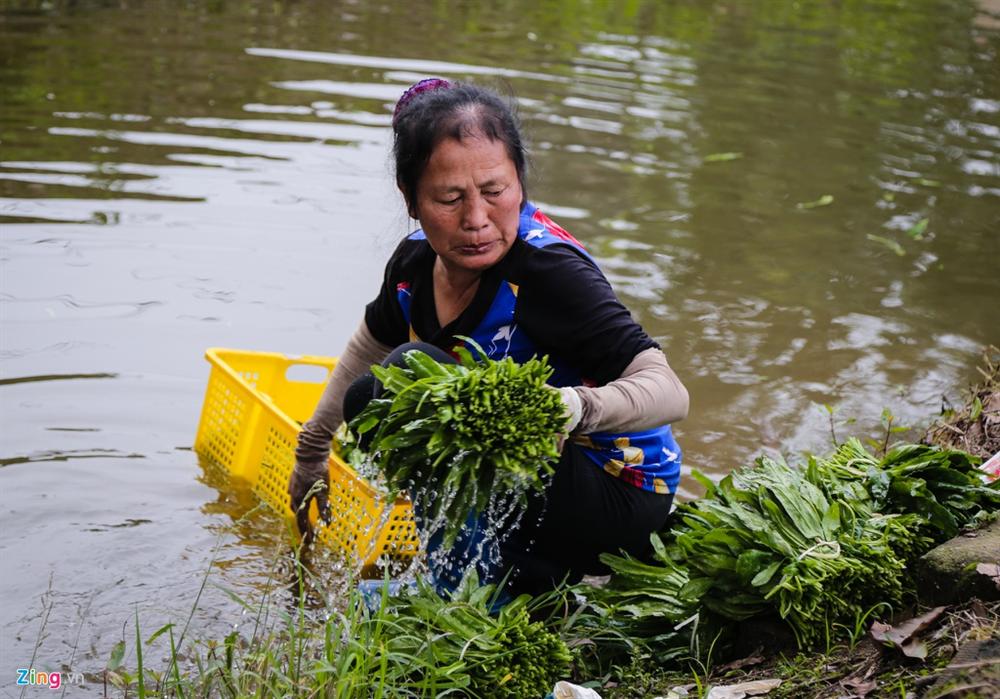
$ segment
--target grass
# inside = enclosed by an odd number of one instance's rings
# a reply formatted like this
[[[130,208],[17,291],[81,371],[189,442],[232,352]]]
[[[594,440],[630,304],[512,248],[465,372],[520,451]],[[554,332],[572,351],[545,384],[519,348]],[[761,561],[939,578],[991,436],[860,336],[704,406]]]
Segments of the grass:
[[[187,623],[177,639],[174,624],[166,624],[145,639],[138,607],[134,614],[134,631],[115,645],[105,672],[106,685],[124,699],[172,697],[327,697],[337,699],[399,697],[483,696],[483,681],[497,664],[517,667],[516,658],[532,657],[532,649],[523,645],[504,645],[503,640],[487,639],[498,652],[483,652],[484,638],[444,630],[434,622],[406,613],[404,603],[388,595],[388,586],[382,586],[380,596],[368,601],[352,580],[347,581],[342,594],[317,605],[315,591],[321,580],[297,559],[295,591],[274,595],[273,585],[254,603],[228,590],[229,597],[252,619],[244,631],[234,630],[220,640],[186,637]],[[459,599],[439,603],[440,617],[457,618],[463,610],[490,608],[487,588],[471,587],[485,592],[474,601]],[[565,619],[557,619],[553,595],[545,609],[533,601],[527,609],[552,621],[551,626],[564,625]],[[501,684],[517,685],[517,677],[499,677],[494,696],[506,696]],[[135,667],[125,667],[124,657],[134,657]],[[188,619],[192,618],[202,594],[200,590]],[[150,658],[166,656],[158,668]],[[498,630],[512,633],[512,626],[498,626]]]
[[[127,649],[123,642],[114,652],[108,671],[110,682],[126,697],[270,697],[275,696],[376,697],[389,696],[390,687],[400,687],[402,678],[394,675],[400,667],[416,665],[416,658],[390,658],[386,649],[395,627],[382,606],[370,613],[358,595],[347,599],[347,611],[332,611],[325,622],[315,620],[305,607],[303,594],[295,608],[270,611],[266,594],[255,608],[257,619],[248,635],[233,631],[220,640],[193,640],[182,648],[175,637],[172,624],[161,628],[144,642],[138,610],[135,615],[134,650],[137,666],[133,674],[120,666],[120,658]],[[153,670],[146,661],[147,650],[163,636],[169,641],[167,667],[162,671]]]
[[[327,619],[319,622],[302,603],[269,614],[259,602],[255,610],[268,621],[244,636],[234,631],[220,641],[191,641],[185,654],[180,653],[170,624],[143,642],[137,613],[135,635],[137,668],[134,674],[118,669],[113,684],[124,697],[261,697],[290,696],[343,698],[473,696],[460,671],[436,664],[432,653],[401,654],[392,651],[399,634],[413,632],[393,614],[385,591],[372,609],[367,608],[357,592],[349,593],[342,610],[332,611]],[[584,676],[588,666],[577,667],[577,683],[590,679],[604,698],[666,695],[680,687],[691,697],[706,697],[712,687],[773,678],[783,679],[782,685],[767,694],[773,699],[845,695],[852,683],[873,685],[868,697],[910,696],[925,687],[965,640],[995,637],[1000,633],[1000,602],[989,605],[975,604],[953,609],[933,633],[931,653],[925,661],[910,660],[863,637],[824,653],[765,656],[759,652],[735,662],[689,657],[668,671],[641,658],[612,668],[602,676]],[[162,672],[149,667],[148,648],[160,637],[169,641],[169,658]]]
[[[430,623],[421,626],[402,616],[383,586],[381,595],[368,605],[353,580],[347,580],[339,594],[323,595],[326,578],[295,557],[293,590],[280,582],[279,570],[289,559],[286,547],[276,553],[272,573],[259,599],[247,600],[231,590],[226,592],[250,621],[219,639],[201,639],[188,631],[205,587],[210,584],[211,567],[206,573],[178,638],[174,623],[163,626],[144,639],[139,608],[134,611],[134,632],[114,646],[105,674],[106,681],[124,697],[263,697],[286,696],[347,698],[381,697],[504,696],[503,688],[473,682],[475,642],[469,639],[470,656],[441,658],[440,632]],[[872,619],[890,614],[885,605],[875,605],[848,624],[827,628],[826,653],[782,654],[773,650],[782,640],[776,635],[766,649],[747,650],[746,637],[758,644],[766,636],[758,621],[739,625],[745,643],[723,647],[716,638],[694,634],[688,656],[674,661],[667,672],[663,658],[649,658],[638,643],[616,631],[613,621],[596,615],[564,591],[549,600],[546,613],[535,613],[574,650],[574,668],[565,678],[593,686],[605,697],[664,696],[679,686],[691,697],[707,697],[712,687],[764,679],[782,678],[782,685],[767,694],[772,698],[844,695],[850,685],[875,684],[867,696],[904,696],[917,690],[967,639],[1000,635],[1000,603],[952,610],[929,643],[933,650],[926,661],[913,661],[875,644],[866,633]],[[126,650],[136,666],[125,668]]]

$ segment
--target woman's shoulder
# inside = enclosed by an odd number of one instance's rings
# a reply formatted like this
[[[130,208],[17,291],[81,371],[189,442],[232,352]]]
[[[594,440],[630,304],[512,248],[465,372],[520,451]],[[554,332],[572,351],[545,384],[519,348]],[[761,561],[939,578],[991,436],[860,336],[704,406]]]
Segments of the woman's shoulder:
[[[506,261],[505,276],[513,283],[531,286],[541,284],[546,286],[567,283],[586,283],[588,279],[605,281],[605,277],[598,266],[581,245],[565,241],[553,241],[543,246],[532,245],[523,238],[518,238],[513,245]]]
[[[584,245],[568,231],[557,223],[531,202],[526,202],[521,211],[519,222],[519,236],[534,247],[543,248],[553,244],[560,244],[567,245],[586,254]]]

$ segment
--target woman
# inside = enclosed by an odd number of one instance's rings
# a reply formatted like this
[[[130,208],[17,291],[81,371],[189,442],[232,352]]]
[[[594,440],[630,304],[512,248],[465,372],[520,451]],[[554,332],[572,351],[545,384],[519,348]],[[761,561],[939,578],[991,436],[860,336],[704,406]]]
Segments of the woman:
[[[622,550],[639,557],[649,549],[649,534],[664,525],[679,477],[680,452],[668,425],[687,416],[688,395],[655,342],[636,324],[582,244],[526,200],[526,155],[514,113],[495,93],[470,85],[429,78],[409,88],[396,105],[393,120],[396,179],[411,217],[422,226],[400,244],[388,262],[382,287],[344,351],[312,419],[303,426],[296,453],[297,463],[289,487],[293,509],[302,512],[308,505],[307,494],[318,479],[325,482],[331,437],[344,417],[345,398],[351,414],[372,397],[372,378],[359,378],[405,343],[418,340],[446,351],[460,343],[455,336],[473,337],[493,359],[509,355],[520,362],[534,355],[548,355],[555,370],[549,382],[560,390],[569,418],[561,458],[544,496],[532,501],[518,528],[501,542],[496,576],[509,575],[509,590],[535,592],[584,574],[604,572],[597,555]],[[326,495],[320,492],[317,501],[323,511]]]

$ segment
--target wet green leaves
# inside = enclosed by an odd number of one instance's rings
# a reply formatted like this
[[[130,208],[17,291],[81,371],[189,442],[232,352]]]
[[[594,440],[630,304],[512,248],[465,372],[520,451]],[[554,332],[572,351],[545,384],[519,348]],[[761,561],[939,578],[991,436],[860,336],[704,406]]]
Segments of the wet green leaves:
[[[802,210],[808,210],[831,205],[835,200],[834,196],[829,194],[825,194],[816,200],[807,202],[801,202],[796,204],[796,208]]]
[[[702,160],[707,163],[716,162],[726,162],[743,158],[743,152],[720,152],[718,153],[714,153],[707,155]]]
[[[526,493],[528,488],[542,489],[542,477],[552,472],[552,463],[559,455],[555,440],[566,424],[565,410],[558,392],[545,385],[552,372],[545,359],[533,358],[520,365],[508,357],[498,361],[488,360],[480,348],[476,347],[483,359],[478,362],[466,348],[458,348],[460,364],[441,364],[420,351],[406,352],[405,366],[373,367],[373,372],[384,388],[383,397],[372,401],[350,426],[359,436],[373,431],[369,451],[393,493],[408,489],[428,523],[443,520],[445,546],[451,546],[470,511],[483,512],[494,491]]]
[[[119,640],[112,649],[109,660],[106,667],[106,670],[112,672],[117,671],[122,665],[126,646],[124,640]]]
[[[969,416],[969,420],[972,421],[978,420],[982,413],[983,409],[983,405],[981,400],[979,396],[976,396],[973,401]]]
[[[888,237],[871,234],[867,234],[867,239],[878,244],[892,252],[898,256],[902,256],[906,255],[906,249],[897,241]],[[912,240],[919,241],[924,239],[929,223],[929,218],[921,218],[909,228],[906,231],[906,235]]]
[[[930,220],[926,218],[921,219],[907,231],[907,235],[914,240],[918,240],[922,239]]]
[[[899,256],[903,256],[906,254],[904,248],[899,243],[892,239],[867,233],[867,239],[873,242],[875,242]]]

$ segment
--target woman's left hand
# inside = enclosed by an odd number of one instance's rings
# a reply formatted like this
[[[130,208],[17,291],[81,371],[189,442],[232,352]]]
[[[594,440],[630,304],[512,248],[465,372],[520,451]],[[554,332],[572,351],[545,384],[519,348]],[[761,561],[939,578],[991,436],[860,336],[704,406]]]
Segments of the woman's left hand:
[[[328,460],[317,462],[305,462],[297,461],[289,481],[288,492],[290,496],[290,506],[296,518],[296,522],[304,545],[308,546],[314,537],[314,532],[309,519],[309,509],[311,501],[315,498],[320,518],[329,524],[330,520],[330,509],[328,496],[329,486],[329,471]]]
[[[582,402],[577,392],[571,387],[561,387],[554,390],[558,390],[563,403],[567,420],[562,432],[558,437],[557,445],[560,452],[561,452],[565,442],[568,437],[579,424],[582,417]]]

